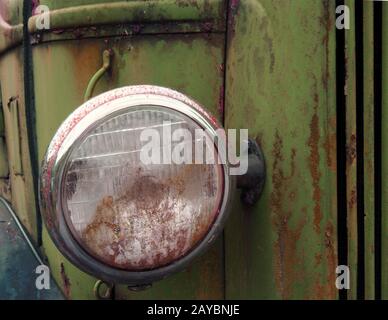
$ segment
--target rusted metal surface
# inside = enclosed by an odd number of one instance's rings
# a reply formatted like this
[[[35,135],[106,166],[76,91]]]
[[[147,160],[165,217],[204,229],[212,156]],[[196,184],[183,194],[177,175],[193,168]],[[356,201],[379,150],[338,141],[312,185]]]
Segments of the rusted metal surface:
[[[318,97],[317,93],[314,93],[314,113],[312,116],[310,123],[310,134],[308,142],[308,145],[310,149],[309,161],[310,175],[311,173],[313,191],[314,209],[314,228],[317,234],[321,233],[320,225],[321,223],[323,214],[322,214],[320,202],[321,202],[321,189],[319,185],[321,174],[319,167],[320,160],[319,145],[320,141],[319,122],[317,111],[319,103]]]
[[[232,1],[228,21],[228,35],[226,93],[226,126],[230,128],[248,128],[251,137],[257,138],[263,150],[268,166],[268,180],[265,186],[263,196],[254,208],[249,209],[237,203],[226,230],[226,298],[301,299],[335,299],[337,295],[335,284],[335,268],[337,263],[336,216],[336,195],[335,46],[335,10],[333,2],[285,1],[251,1]],[[301,22],[300,18],[309,16]]]
[[[62,288],[66,299],[71,299],[71,284],[70,280],[67,275],[65,269],[65,267],[63,263],[61,263],[60,266],[60,272],[62,284]]]
[[[381,197],[382,219],[381,227],[382,245],[381,249],[382,261],[382,299],[388,299],[388,255],[386,254],[388,251],[388,185],[387,181],[388,173],[388,137],[386,133],[388,132],[388,90],[386,89],[388,86],[388,38],[387,34],[388,26],[388,3],[383,3],[382,22],[382,78],[382,126],[381,130],[382,136],[381,148],[382,162],[382,192]]]
[[[61,2],[41,1],[40,3],[46,5],[50,8],[50,32],[40,32],[36,28],[36,20],[40,16],[33,16],[29,22],[29,29],[31,33],[39,32],[39,42],[57,38],[72,37],[71,33],[77,37],[103,36],[109,30],[117,35],[129,35],[149,33],[194,32],[206,32],[224,31],[225,15],[225,0],[201,0],[191,1],[163,0],[156,1],[105,2],[86,3],[79,1],[75,3]],[[106,29],[99,27],[102,25],[115,25],[115,30],[111,28]],[[49,34],[53,32],[57,35]]]
[[[51,32],[41,33],[36,33],[31,36],[31,40],[32,44],[36,44],[54,41],[73,40],[77,40],[91,38],[111,37],[122,38],[130,36],[152,34],[156,35],[161,34],[202,33],[221,33],[225,32],[214,24],[195,22],[186,23],[188,22],[177,23],[175,22],[164,22],[166,23],[139,24],[141,23],[126,25],[128,24],[108,25],[62,29],[52,30]]]
[[[27,127],[27,123],[25,106],[24,85],[23,56],[22,48],[20,47],[8,51],[0,55],[0,71],[1,95],[4,120],[5,137],[9,164],[9,175],[12,197],[6,197],[12,201],[12,205],[17,213],[23,224],[34,239],[37,239],[37,218],[35,208],[34,188],[31,167]],[[0,196],[2,195],[1,189]]]
[[[224,39],[222,35],[210,34],[182,35],[131,36],[119,38],[88,39],[35,45],[33,50],[37,113],[38,151],[41,160],[48,143],[63,120],[78,106],[82,103],[84,92],[90,78],[100,66],[102,50],[110,47],[114,52],[115,57],[112,62],[111,71],[101,78],[96,87],[95,94],[129,84],[154,84],[176,89],[195,99],[220,118],[218,110],[219,98],[219,89],[222,84],[222,74],[218,67],[223,63],[222,54]],[[186,271],[155,284],[151,289],[140,292],[129,292],[126,286],[115,287],[116,299],[162,298],[223,298],[223,273],[222,240],[218,240],[211,250]],[[93,299],[93,287],[96,281],[66,264],[66,272],[71,283],[72,299],[85,298]],[[44,235],[44,246],[54,269],[53,273],[57,279],[61,279],[59,264],[64,259],[55,249],[45,230]],[[67,87],[58,85],[57,74],[61,74],[61,82],[67,83]],[[57,113],[50,112],[52,104],[56,105]],[[76,81],[73,74],[77,74]]]
[[[374,160],[375,158],[374,145],[371,141],[375,141],[374,116],[374,108],[375,100],[374,89],[375,85],[374,80],[374,36],[373,25],[374,21],[373,2],[364,2],[363,5],[364,10],[363,15],[364,30],[363,39],[364,50],[363,54],[364,60],[364,128],[364,183],[365,225],[364,224],[365,233],[365,299],[375,299],[375,178],[374,180],[375,170]]]
[[[225,249],[219,240],[208,254],[183,272],[141,292],[129,292],[125,286],[115,287],[116,299],[168,298],[281,298],[285,299],[306,298],[332,299],[337,297],[335,282],[335,268],[337,264],[336,213],[336,181],[335,48],[335,1],[308,1],[230,0],[227,25],[225,19],[225,1],[160,1],[52,0],[34,0],[32,7],[43,4],[52,9],[52,29],[46,32],[36,32],[34,16],[28,25],[32,34],[37,113],[38,152],[41,160],[49,141],[62,121],[80,104],[90,78],[100,66],[102,50],[111,49],[116,53],[112,68],[96,86],[96,93],[124,85],[149,83],[175,88],[195,98],[222,119],[224,112],[226,126],[232,128],[247,128],[263,149],[269,169],[268,182],[261,200],[253,209],[234,203],[234,214],[226,230]],[[19,48],[13,49],[22,42],[22,0],[0,1],[0,78],[4,102],[17,95],[20,99],[21,136],[24,177],[11,170],[9,179],[0,179],[0,193],[12,201],[22,221],[31,233],[36,234],[32,180],[25,125],[23,77],[23,56]],[[347,198],[351,284],[350,298],[356,297],[357,257],[357,132],[355,126],[355,92],[354,3],[349,0],[351,29],[346,31],[347,104]],[[370,11],[365,11],[364,29],[365,135],[365,293],[367,298],[373,298],[374,256],[373,176],[366,173],[373,171],[374,153],[369,147],[373,137],[372,52]],[[93,288],[96,280],[77,269],[60,255],[44,228],[43,233],[44,249],[51,263],[52,271],[68,299],[94,299]],[[83,236],[93,246],[91,233],[100,232],[105,227],[115,235],[120,231],[110,213],[113,208],[127,203],[125,197],[114,200],[108,196],[101,200],[95,218]],[[383,184],[382,257],[383,297],[387,297],[388,262],[384,255],[387,247],[387,190]],[[154,181],[145,179],[143,196],[129,190],[130,200],[142,207],[151,196],[147,191]],[[387,40],[383,37],[383,89],[386,85]],[[224,66],[224,34],[226,26],[228,30],[227,62]],[[5,135],[11,140],[10,117],[6,115]],[[387,117],[386,89],[383,93],[383,120]],[[183,186],[175,180],[172,187],[178,195]],[[149,203],[156,206],[160,194],[156,191]],[[383,178],[387,167],[387,153],[383,151]],[[386,30],[387,6],[384,6],[383,30]],[[168,187],[164,185],[157,190],[166,191]],[[7,147],[12,158],[12,144]],[[225,71],[227,77],[225,86],[223,79]],[[363,7],[370,10],[369,2]],[[384,133],[382,144],[386,146]]]
[[[345,64],[346,74],[345,92],[346,98],[346,163],[347,203],[348,248],[348,265],[351,271],[350,276],[350,289],[348,292],[348,299],[356,299],[357,295],[357,259],[358,251],[357,208],[357,147],[356,108],[356,61],[355,26],[355,4],[352,0],[345,3],[349,6],[350,14],[350,28],[345,34],[345,56],[346,66]]]
[[[270,201],[273,214],[272,223],[277,232],[277,239],[274,244],[274,248],[278,254],[278,258],[275,262],[276,273],[274,275],[277,289],[281,294],[281,299],[287,299],[291,298],[291,291],[294,279],[302,274],[295,268],[302,263],[302,257],[297,252],[297,244],[300,239],[302,230],[306,223],[306,208],[303,209],[304,215],[298,223],[295,229],[290,228],[289,224],[292,212],[287,210],[287,206],[284,202],[284,198],[288,196],[290,201],[294,201],[296,196],[296,190],[290,190],[287,181],[291,181],[295,174],[295,161],[296,151],[292,148],[290,163],[290,171],[289,175],[285,176],[281,167],[281,162],[284,161],[283,148],[283,142],[278,132],[276,132],[272,153],[274,157],[272,175],[273,192],[271,194]]]

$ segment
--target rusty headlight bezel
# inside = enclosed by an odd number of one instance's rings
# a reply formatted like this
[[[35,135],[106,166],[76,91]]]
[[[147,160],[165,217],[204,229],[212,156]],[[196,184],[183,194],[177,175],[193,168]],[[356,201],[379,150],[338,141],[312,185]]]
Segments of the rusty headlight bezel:
[[[97,259],[88,253],[84,249],[74,237],[67,223],[60,199],[62,175],[66,165],[67,157],[75,142],[79,140],[90,125],[94,124],[108,116],[133,106],[154,105],[177,111],[187,116],[196,122],[203,128],[216,135],[216,130],[223,128],[215,119],[198,104],[183,94],[170,89],[154,86],[131,86],[113,90],[102,94],[90,100],[75,110],[60,127],[49,145],[42,167],[40,179],[40,208],[49,233],[61,253],[82,270],[98,278],[111,283],[124,283],[128,285],[141,285],[151,283],[183,269],[194,259],[203,253],[216,238],[222,230],[227,217],[235,184],[235,178],[229,175],[229,163],[222,164],[224,184],[224,190],[223,197],[217,218],[204,238],[188,254],[168,265],[145,271],[128,271],[110,266]]]

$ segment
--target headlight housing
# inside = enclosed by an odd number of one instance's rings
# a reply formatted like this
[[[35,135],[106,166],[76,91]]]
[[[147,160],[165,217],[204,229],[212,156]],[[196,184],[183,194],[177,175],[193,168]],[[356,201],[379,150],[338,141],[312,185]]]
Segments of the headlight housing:
[[[50,144],[43,163],[40,184],[40,206],[48,230],[59,250],[79,268],[105,281],[135,285],[151,283],[183,268],[206,249],[221,231],[225,221],[235,181],[229,174],[228,162],[217,161],[212,164],[205,164],[205,154],[199,154],[204,160],[204,164],[169,163],[144,163],[141,151],[142,132],[147,129],[151,139],[153,134],[170,135],[172,131],[179,130],[191,133],[192,150],[198,153],[195,148],[196,130],[205,130],[207,141],[216,141],[216,131],[221,128],[217,121],[200,106],[185,95],[169,89],[155,86],[131,86],[110,91],[88,101],[73,112],[60,127]],[[160,144],[161,158],[168,157],[172,147],[182,142],[174,140]],[[213,155],[217,160],[220,154],[225,154],[225,144],[212,144]]]

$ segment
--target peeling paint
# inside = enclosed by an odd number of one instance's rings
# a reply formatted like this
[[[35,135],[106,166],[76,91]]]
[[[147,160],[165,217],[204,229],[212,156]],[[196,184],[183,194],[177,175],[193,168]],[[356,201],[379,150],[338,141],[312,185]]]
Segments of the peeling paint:
[[[236,21],[235,17],[238,13],[239,6],[240,4],[240,0],[232,0],[228,3],[230,4],[228,22],[229,27],[229,31],[232,35],[235,31],[235,27]]]
[[[221,85],[220,90],[219,96],[218,107],[219,114],[224,115],[224,106],[225,102],[224,91],[225,93],[224,85]]]
[[[357,154],[357,148],[356,135],[354,134],[352,134],[346,147],[346,152],[347,164],[350,166],[356,158]]]
[[[321,199],[321,189],[319,185],[320,181],[321,174],[319,170],[320,159],[319,148],[320,135],[319,128],[319,119],[317,114],[318,102],[318,95],[314,93],[314,103],[315,101],[314,109],[314,113],[311,120],[310,125],[310,135],[308,143],[310,149],[309,164],[310,171],[312,179],[313,192],[314,208],[314,227],[315,231],[319,234],[321,229],[320,226],[323,216],[320,203]]]
[[[328,168],[335,172],[337,171],[336,147],[336,144],[337,136],[335,132],[327,135],[325,141],[324,140],[323,146],[325,150],[326,156],[326,161]]]
[[[284,160],[283,153],[283,143],[278,132],[276,132],[272,153],[274,159],[272,172],[272,179],[273,189],[270,200],[273,214],[273,224],[277,235],[277,239],[274,245],[275,257],[275,275],[276,285],[279,293],[283,299],[289,299],[292,295],[292,288],[295,282],[299,280],[301,272],[300,268],[302,259],[297,250],[299,241],[301,237],[302,231],[307,221],[307,212],[305,207],[303,213],[295,228],[290,227],[290,221],[292,218],[292,209],[288,208],[287,203],[283,201],[286,197],[288,188],[288,181],[292,179],[295,173],[295,159],[296,151],[292,149],[291,164],[291,172],[289,176],[285,176],[281,167]],[[292,194],[297,191],[291,191]]]
[[[336,275],[335,270],[338,264],[335,245],[336,245],[335,238],[336,236],[334,226],[332,222],[328,221],[325,228],[325,250],[327,265],[327,282],[326,286],[328,290],[326,297],[334,299],[336,296],[337,291],[335,285]]]

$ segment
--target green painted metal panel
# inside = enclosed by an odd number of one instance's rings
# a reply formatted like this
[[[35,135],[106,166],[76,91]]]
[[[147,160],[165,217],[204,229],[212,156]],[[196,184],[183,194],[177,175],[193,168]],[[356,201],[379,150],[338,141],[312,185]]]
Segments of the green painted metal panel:
[[[364,31],[363,35],[364,49],[363,55],[364,59],[364,147],[364,198],[365,220],[364,226],[365,232],[365,299],[374,299],[375,295],[375,203],[375,187],[374,174],[375,170],[374,161],[375,156],[374,151],[374,144],[371,142],[374,141],[374,74],[374,36],[373,25],[374,19],[373,6],[373,2],[363,2],[364,9],[363,16]]]
[[[108,47],[114,50],[111,73],[103,77],[98,83],[94,92],[96,94],[121,86],[139,84],[150,84],[170,87],[191,96],[213,113],[221,117],[222,111],[219,102],[223,92],[223,70],[224,36],[216,34],[190,34],[184,35],[135,36],[117,39],[87,39],[72,41],[45,43],[33,47],[36,112],[36,125],[39,159],[42,160],[47,147],[56,130],[64,119],[83,102],[83,97],[89,80],[102,65],[102,51]],[[116,287],[116,299],[157,298],[204,298],[223,298],[223,260],[222,239],[220,239],[206,255],[186,271],[157,284],[151,289],[138,293],[132,293],[124,286]],[[93,298],[93,287],[95,280],[70,265],[57,251],[45,231],[43,239],[44,247],[55,277],[67,296],[74,299]]]
[[[168,23],[175,22],[191,22],[222,21],[225,13],[224,0],[199,0],[192,2],[185,2],[173,0],[155,0],[151,1],[125,1],[117,2],[97,1],[93,4],[85,5],[84,1],[76,1],[78,5],[72,7],[63,2],[48,2],[47,5],[50,10],[50,29],[58,29],[101,25],[106,24],[131,23],[135,23],[139,26],[146,23],[153,22],[163,22]],[[29,22],[29,30],[33,32],[37,31],[35,19],[33,16]]]
[[[388,134],[387,136],[388,128],[388,3],[383,3],[382,22],[383,20],[382,31],[382,109],[382,186],[382,224],[381,228],[382,240],[382,280],[382,299],[388,299],[388,224],[388,147]]]
[[[334,299],[338,296],[335,284],[337,259],[336,219],[337,213],[336,170],[335,29],[335,6],[333,1],[247,1],[232,1],[228,38],[226,93],[226,127],[231,128],[248,128],[251,137],[257,139],[263,150],[267,165],[267,179],[263,195],[256,206],[250,209],[236,202],[225,232],[225,246],[226,298],[259,299]]]
[[[350,290],[347,291],[349,299],[357,299],[357,266],[358,256],[357,201],[357,139],[356,116],[356,58],[355,13],[355,2],[350,0],[344,2],[349,8],[349,19],[350,29],[345,31],[345,63],[346,73],[345,78],[346,114],[346,178],[347,214],[348,242],[348,264],[350,271]]]
[[[102,4],[118,2],[123,2],[123,0],[109,0],[111,1],[103,0],[39,0],[39,4],[48,6],[51,10],[55,10],[63,8],[73,7],[78,6],[85,5]],[[135,0],[128,0],[130,1],[126,1],[126,2],[137,1]]]
[[[100,68],[102,51],[108,47],[114,50],[113,69],[97,84],[96,94],[120,86],[136,84],[152,84],[170,87],[187,94],[201,103],[221,119],[224,112],[224,55],[226,51],[225,123],[228,128],[248,128],[251,136],[262,146],[267,161],[268,175],[263,196],[254,208],[246,208],[236,199],[223,239],[219,239],[209,252],[183,272],[157,283],[150,289],[140,292],[129,291],[125,286],[116,286],[116,299],[190,299],[234,298],[263,299],[337,298],[337,291],[334,285],[337,262],[336,118],[335,57],[335,1],[283,1],[255,0],[231,1],[227,35],[228,47],[224,48],[225,9],[223,1],[164,1],[40,0],[52,10],[53,28],[86,27],[81,33],[61,29],[33,38],[34,79],[36,99],[38,154],[41,161],[48,144],[59,125],[81,103],[90,77]],[[365,221],[365,297],[374,299],[374,233],[374,150],[370,141],[374,141],[373,2],[364,2],[364,181],[357,181],[356,74],[355,1],[345,1],[350,9],[350,30],[345,31],[346,83],[346,115],[348,259],[351,271],[351,289],[347,297],[354,299],[357,293],[358,238],[357,229],[357,183],[364,183]],[[22,49],[8,50],[21,41],[21,1],[6,0],[0,3],[0,13],[6,23],[0,23],[0,78],[3,95],[7,101],[14,96],[20,97],[22,132],[24,177],[16,175],[11,176],[14,207],[31,233],[36,234],[36,220],[30,164],[25,125],[23,63]],[[388,300],[388,217],[387,154],[388,66],[388,5],[383,3],[383,20],[382,183],[382,297]],[[77,269],[60,254],[48,235],[47,230],[43,228],[43,250],[49,258],[52,273],[69,299],[94,299],[93,289],[96,279]],[[139,32],[113,31],[118,23],[136,25],[138,19],[150,24]],[[193,20],[204,22],[210,19],[215,25],[195,25]],[[171,20],[184,24],[183,28],[171,28]],[[34,19],[30,19],[30,31],[34,31]],[[161,28],[162,23],[169,24],[169,28]],[[167,34],[181,31],[187,34]],[[139,12],[146,7],[146,15]]]
[[[0,57],[0,70],[1,96],[3,103],[3,112],[5,128],[5,138],[8,158],[12,197],[12,205],[21,221],[35,241],[37,238],[37,214],[35,208],[35,201],[30,158],[28,140],[26,112],[25,108],[24,85],[23,58],[23,51],[21,47],[17,47],[4,53]],[[0,195],[6,196],[6,192],[0,191]],[[19,128],[14,128],[16,123]]]
[[[85,273],[81,271],[73,265],[64,257],[59,253],[57,248],[53,243],[45,227],[43,229],[42,240],[43,244],[42,249],[45,255],[48,259],[48,264],[52,275],[66,299],[87,300],[93,300],[95,297],[93,290],[95,284],[97,280]]]

